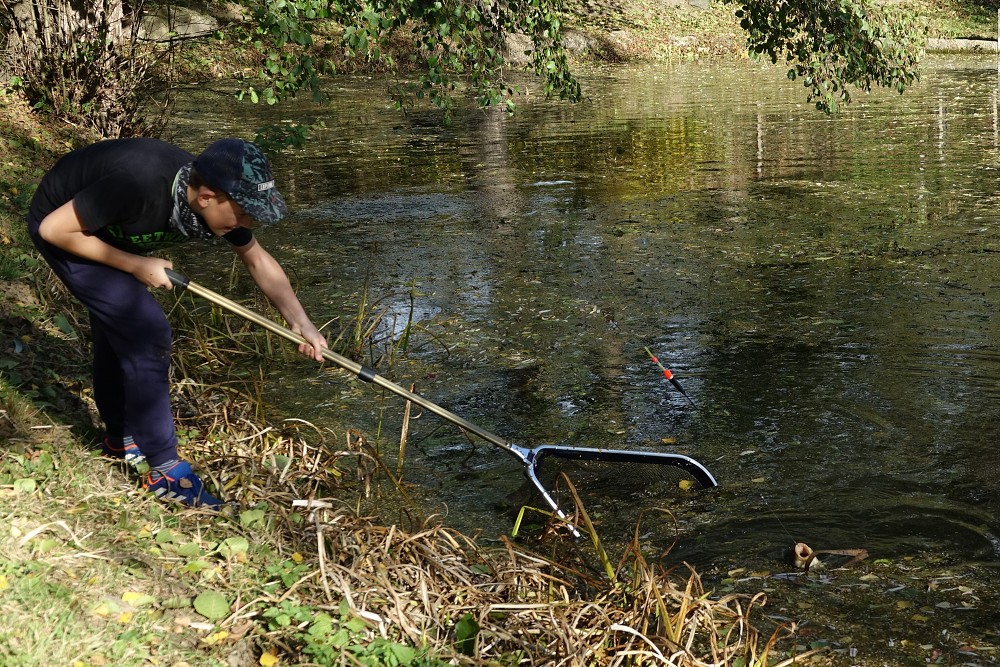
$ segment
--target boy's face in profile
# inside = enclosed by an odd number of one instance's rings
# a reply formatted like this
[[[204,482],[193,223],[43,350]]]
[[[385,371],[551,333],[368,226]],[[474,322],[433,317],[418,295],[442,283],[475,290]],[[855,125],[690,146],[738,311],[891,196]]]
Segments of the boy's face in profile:
[[[217,236],[221,236],[239,227],[252,228],[253,220],[235,201],[224,193],[212,190],[203,186],[199,191],[196,200],[197,205],[196,212],[203,218],[210,229]]]

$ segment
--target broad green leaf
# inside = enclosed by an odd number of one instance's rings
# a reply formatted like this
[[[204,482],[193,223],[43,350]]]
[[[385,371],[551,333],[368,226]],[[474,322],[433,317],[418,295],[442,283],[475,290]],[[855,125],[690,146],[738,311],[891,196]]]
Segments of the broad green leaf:
[[[198,573],[213,569],[213,565],[207,561],[199,559],[188,562],[180,568],[183,572]]]
[[[474,655],[476,638],[480,630],[480,626],[472,614],[465,614],[458,622],[455,629],[457,649],[462,653],[469,656]]]
[[[230,611],[230,604],[222,594],[216,591],[204,591],[196,597],[193,604],[196,611],[206,618],[213,621],[222,619],[228,615]]]
[[[58,314],[53,319],[53,323],[59,330],[68,335],[76,337],[77,333],[75,329],[64,315]]]
[[[177,554],[184,557],[196,557],[201,555],[202,551],[200,547],[196,544],[190,542],[179,545],[176,550]]]
[[[255,509],[257,510],[248,510],[241,512],[239,516],[241,525],[245,527],[249,527],[261,521],[265,518],[265,514],[263,510]]]
[[[321,639],[326,637],[333,633],[333,618],[327,614],[323,613],[318,613],[306,632],[313,638]]]
[[[393,643],[389,647],[392,654],[400,665],[410,665],[416,656],[416,650],[412,647],[401,644]]]
[[[37,488],[37,481],[31,478],[22,478],[14,481],[13,485],[14,489],[17,493],[29,494],[34,492]]]
[[[155,541],[160,544],[178,543],[179,537],[175,532],[170,529],[160,529],[155,535]]]
[[[248,552],[249,548],[249,541],[245,538],[236,536],[225,539],[219,546],[218,550],[221,555],[228,558],[240,554],[244,554]]]
[[[37,551],[41,553],[47,553],[53,550],[59,545],[59,541],[53,538],[44,538],[37,543],[36,546]]]

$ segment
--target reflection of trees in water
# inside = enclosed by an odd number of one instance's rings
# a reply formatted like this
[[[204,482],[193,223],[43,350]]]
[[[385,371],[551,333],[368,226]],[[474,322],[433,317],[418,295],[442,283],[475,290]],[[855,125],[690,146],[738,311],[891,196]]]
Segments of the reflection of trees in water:
[[[524,201],[519,192],[524,183],[519,182],[521,173],[511,155],[508,143],[509,139],[506,129],[508,116],[498,108],[490,108],[471,117],[467,141],[459,142],[457,149],[467,188],[474,194],[476,211],[474,215],[483,224],[509,224],[512,219],[524,212]]]
[[[875,470],[921,484],[925,492],[981,497],[997,504],[980,463],[990,460],[981,435],[997,420],[995,333],[996,181],[981,174],[996,152],[995,85],[973,74],[925,75],[925,84],[903,98],[883,96],[828,118],[800,104],[797,85],[786,95],[724,82],[729,74],[696,77],[680,72],[675,79],[599,81],[593,102],[570,107],[525,103],[514,117],[478,112],[462,115],[448,128],[419,115],[359,124],[347,118],[326,160],[310,160],[316,199],[337,199],[335,247],[362,248],[337,265],[317,238],[317,265],[351,290],[370,243],[377,240],[379,288],[402,293],[413,278],[418,282],[418,310],[458,323],[445,332],[456,348],[431,358],[444,379],[417,390],[492,431],[533,444],[548,441],[595,446],[662,447],[696,456],[728,486],[762,477],[768,503],[782,510],[796,486],[777,483],[793,477],[826,485],[810,499],[815,513],[843,499]],[[648,345],[676,372],[698,407],[686,406],[643,355]],[[482,456],[506,461],[506,455],[483,448]],[[300,173],[299,197],[310,187]]]
[[[691,360],[693,372],[706,376],[704,403],[733,406],[728,427],[751,448],[763,440],[783,447],[789,437],[814,439],[845,428],[863,438],[844,454],[864,466],[866,437],[884,429],[862,415],[862,405],[919,419],[934,399],[918,386],[870,369],[890,359],[894,341],[915,357],[942,354],[943,347],[920,339],[930,323],[940,323],[943,301],[930,294],[921,298],[919,258],[963,231],[951,221],[969,206],[970,196],[992,197],[988,187],[959,180],[969,158],[962,132],[992,140],[994,119],[933,98],[930,117],[905,107],[903,113],[860,107],[832,119],[795,106],[770,103],[735,110],[722,104],[680,108],[655,118],[619,119],[607,110],[573,108],[573,122],[544,123],[540,115],[508,123],[507,143],[496,139],[500,122],[490,126],[488,146],[506,149],[480,158],[482,180],[493,186],[501,217],[511,219],[511,174],[520,171],[522,184],[536,178],[566,178],[572,182],[539,208],[540,196],[521,187],[522,212],[509,236],[492,235],[498,269],[497,313],[521,310],[535,316],[526,329],[538,332],[539,370],[532,375],[537,404],[551,415],[545,430],[588,419],[596,405],[608,423],[630,424],[642,400],[624,406],[621,395],[628,392],[641,342],[660,341]],[[564,320],[561,331],[552,335],[537,313],[547,307]],[[679,317],[688,317],[684,334],[691,342],[676,342],[671,331]],[[830,401],[847,403],[850,419],[826,408]],[[957,341],[966,324],[934,332]],[[580,316],[581,304],[591,304],[595,317]],[[973,362],[961,354],[947,354],[958,365]],[[920,442],[919,432],[905,436]]]

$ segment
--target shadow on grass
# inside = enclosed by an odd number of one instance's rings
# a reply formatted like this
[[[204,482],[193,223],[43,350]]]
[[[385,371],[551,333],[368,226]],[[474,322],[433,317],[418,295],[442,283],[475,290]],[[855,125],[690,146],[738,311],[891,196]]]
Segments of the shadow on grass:
[[[64,313],[53,316],[51,329],[46,330],[38,326],[50,323],[44,320],[34,323],[23,314],[12,312],[9,301],[0,311],[0,379],[50,420],[57,420],[68,427],[85,443],[97,443],[99,433],[92,409],[85,397],[90,393],[90,376],[89,343]],[[2,428],[17,431],[11,436],[25,436],[26,431],[37,424],[21,424],[9,414]],[[64,331],[55,323],[62,325]]]

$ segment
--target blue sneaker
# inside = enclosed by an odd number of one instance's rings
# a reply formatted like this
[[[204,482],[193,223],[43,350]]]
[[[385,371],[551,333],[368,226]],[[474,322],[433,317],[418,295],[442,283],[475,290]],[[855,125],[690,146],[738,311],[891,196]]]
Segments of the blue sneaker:
[[[222,501],[205,491],[201,480],[192,470],[189,463],[180,460],[167,472],[154,481],[152,477],[153,473],[147,474],[144,487],[163,501],[176,502],[192,507],[197,507],[211,509],[218,509],[223,505]]]
[[[102,454],[111,458],[124,461],[133,468],[138,469],[145,463],[145,458],[138,446],[135,444],[131,437],[125,438],[124,442],[117,445],[112,442],[110,438],[106,436],[101,443]]]

